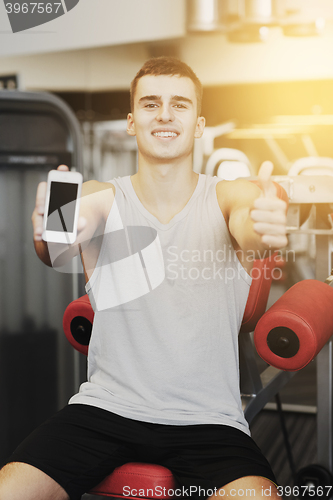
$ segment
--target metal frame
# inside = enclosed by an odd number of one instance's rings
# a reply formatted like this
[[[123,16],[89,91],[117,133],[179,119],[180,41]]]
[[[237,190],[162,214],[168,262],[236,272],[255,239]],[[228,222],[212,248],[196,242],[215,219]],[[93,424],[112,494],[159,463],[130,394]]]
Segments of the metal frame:
[[[61,99],[55,95],[43,92],[44,93],[13,91],[4,90],[0,92],[0,111],[5,110],[18,110],[27,112],[31,111],[32,112],[41,111],[55,114],[61,118],[67,125],[71,136],[73,140],[73,157],[78,170],[82,173],[83,167],[82,151],[83,149],[82,137],[79,123],[75,115],[68,105]]]
[[[68,127],[69,135],[72,141],[72,151],[74,163],[77,171],[83,173],[83,142],[82,135],[79,123],[75,115],[69,106],[61,99],[55,95],[44,92],[31,92],[11,91],[5,90],[0,92],[0,112],[9,110],[13,111],[18,110],[26,113],[30,112],[32,113],[39,112],[53,114],[59,117],[65,124]],[[73,299],[78,298],[80,294],[79,290],[79,286],[77,278],[77,273],[73,273],[73,279],[72,283],[73,291]]]
[[[293,376],[295,372],[285,372],[269,366],[260,374],[256,363],[254,349],[250,335],[246,338],[244,334],[240,334],[241,390],[245,416],[249,422]],[[317,356],[317,463],[333,474],[333,342],[332,337]],[[316,205],[323,203],[333,203],[333,176],[298,176],[294,177],[274,176],[273,180],[280,183],[287,191],[290,201],[289,212],[299,212],[299,206],[303,203],[312,203]],[[331,273],[333,266],[332,256],[333,252],[333,229],[322,228],[322,222],[316,217],[315,228],[308,228],[303,229],[298,226],[299,218],[294,217],[291,226],[287,229],[289,233],[304,234],[314,234],[316,239],[315,278],[323,283]]]
[[[79,172],[83,172],[83,141],[79,122],[70,107],[61,99],[55,95],[44,92],[28,92],[4,90],[0,92],[0,112],[17,112],[29,114],[39,113],[43,114],[54,115],[64,123],[68,130],[69,146],[69,150],[73,157],[73,163]],[[73,390],[77,390],[82,378],[80,374],[82,372],[79,354],[75,350],[73,359],[74,365],[74,375]],[[72,297],[75,299],[82,295],[79,284],[78,273],[72,273]],[[59,394],[59,406],[62,406],[68,398],[62,395],[63,391],[66,394],[65,385],[69,383],[64,380],[62,384],[64,388]]]
[[[317,359],[317,446],[318,464],[323,466],[333,474],[333,343],[332,338],[318,354]],[[332,238],[330,234],[316,236],[316,279],[323,281],[330,275],[332,268],[331,254]]]
[[[252,341],[250,333],[241,333],[239,339],[240,361],[241,390],[243,409],[246,420],[250,423],[253,419],[265,406],[286,385],[295,373],[280,370],[271,366],[267,366],[260,374],[255,356],[255,348]]]

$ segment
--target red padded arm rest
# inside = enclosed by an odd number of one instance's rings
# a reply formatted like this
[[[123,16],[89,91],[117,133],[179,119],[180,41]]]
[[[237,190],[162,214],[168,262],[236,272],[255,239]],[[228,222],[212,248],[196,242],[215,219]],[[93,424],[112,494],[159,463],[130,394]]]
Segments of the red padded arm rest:
[[[276,254],[266,259],[255,260],[253,264],[253,268],[251,272],[252,281],[240,331],[244,333],[253,331],[258,321],[265,312],[270,289],[273,276],[274,270],[278,265],[275,260]],[[288,195],[282,186],[274,181],[276,189],[276,196],[284,201],[288,204]],[[260,187],[259,181],[253,180],[252,182]]]
[[[250,332],[254,331],[255,326],[264,313],[265,312],[272,280],[274,268],[276,267],[275,254],[268,258],[254,261],[252,271],[251,270],[252,281],[243,317],[242,324],[240,331],[242,333]]]
[[[333,288],[322,282],[315,280],[304,280],[291,287],[263,316],[259,321],[254,333],[254,342],[259,355],[268,363],[273,366],[288,371],[297,371],[304,367],[314,358],[329,339],[333,333]]]
[[[71,302],[66,309],[63,318],[63,327],[66,337],[74,348],[83,354],[88,355],[88,348],[91,334],[94,312],[91,306],[88,295],[85,295]]]

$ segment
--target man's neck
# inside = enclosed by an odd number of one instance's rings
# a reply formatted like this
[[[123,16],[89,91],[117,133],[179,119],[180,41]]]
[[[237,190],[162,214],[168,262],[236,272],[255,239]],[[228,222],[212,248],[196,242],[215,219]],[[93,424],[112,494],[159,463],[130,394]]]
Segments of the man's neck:
[[[162,223],[166,224],[178,213],[183,209],[191,197],[196,187],[198,180],[198,174],[192,171],[192,166],[190,162],[175,164],[174,162],[170,163],[156,164],[152,165],[146,162],[140,161],[137,173],[131,177],[132,184],[137,195],[141,202],[150,213],[159,219]]]

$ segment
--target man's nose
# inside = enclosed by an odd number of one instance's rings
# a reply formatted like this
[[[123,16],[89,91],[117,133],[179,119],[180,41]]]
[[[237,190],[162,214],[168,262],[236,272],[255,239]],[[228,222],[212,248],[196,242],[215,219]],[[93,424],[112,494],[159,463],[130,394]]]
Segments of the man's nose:
[[[163,104],[159,107],[158,112],[157,117],[156,117],[158,121],[168,122],[169,121],[173,121],[174,119],[174,114],[171,106],[167,104]]]

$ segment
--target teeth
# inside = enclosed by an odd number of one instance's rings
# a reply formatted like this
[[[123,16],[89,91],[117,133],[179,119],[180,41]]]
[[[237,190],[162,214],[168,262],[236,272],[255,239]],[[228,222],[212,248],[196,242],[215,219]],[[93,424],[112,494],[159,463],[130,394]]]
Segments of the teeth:
[[[156,132],[152,134],[156,137],[177,137],[177,134],[173,132]]]

